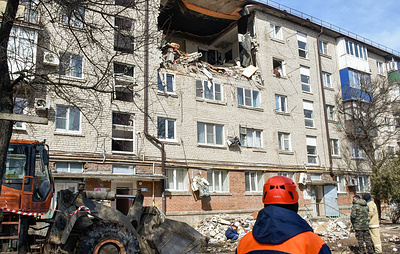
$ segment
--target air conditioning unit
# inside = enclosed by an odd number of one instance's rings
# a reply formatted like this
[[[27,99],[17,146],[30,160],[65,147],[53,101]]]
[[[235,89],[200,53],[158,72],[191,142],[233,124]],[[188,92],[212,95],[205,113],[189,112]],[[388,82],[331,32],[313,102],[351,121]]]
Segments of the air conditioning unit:
[[[35,98],[35,103],[34,105],[37,110],[45,110],[50,108],[50,104],[51,104],[49,100],[47,100],[39,98]]]
[[[349,185],[347,186],[357,186],[358,184],[358,182],[356,178],[351,178],[349,179],[347,184]]]
[[[236,145],[241,146],[240,139],[236,136],[234,137],[228,138],[227,141],[228,146],[232,146]]]
[[[59,60],[58,56],[54,53],[46,51],[44,53],[43,62],[44,64],[49,65],[58,66],[59,64]]]
[[[307,174],[305,173],[300,173],[299,179],[298,183],[304,185],[306,185],[307,179]]]

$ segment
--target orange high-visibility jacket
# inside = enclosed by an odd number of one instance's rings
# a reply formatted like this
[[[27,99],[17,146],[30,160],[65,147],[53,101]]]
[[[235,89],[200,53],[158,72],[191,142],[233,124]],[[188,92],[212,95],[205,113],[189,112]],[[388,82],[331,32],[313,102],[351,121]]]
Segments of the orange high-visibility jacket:
[[[309,224],[296,213],[290,210],[276,206],[270,205],[260,211],[252,231],[245,235],[241,240],[236,251],[237,254],[253,254],[272,253],[276,254],[280,253],[303,254],[330,254],[331,252],[329,248],[321,238],[313,232]]]

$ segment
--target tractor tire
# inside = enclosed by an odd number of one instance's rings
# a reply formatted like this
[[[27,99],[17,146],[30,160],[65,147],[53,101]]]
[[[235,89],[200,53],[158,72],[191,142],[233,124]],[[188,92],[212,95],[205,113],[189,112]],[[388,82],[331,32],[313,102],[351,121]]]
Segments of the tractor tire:
[[[89,227],[81,236],[77,246],[76,253],[79,254],[108,254],[112,253],[119,254],[129,254],[140,253],[140,249],[136,240],[135,240],[133,235],[128,228],[127,228],[121,223],[114,221],[100,221],[95,224]]]

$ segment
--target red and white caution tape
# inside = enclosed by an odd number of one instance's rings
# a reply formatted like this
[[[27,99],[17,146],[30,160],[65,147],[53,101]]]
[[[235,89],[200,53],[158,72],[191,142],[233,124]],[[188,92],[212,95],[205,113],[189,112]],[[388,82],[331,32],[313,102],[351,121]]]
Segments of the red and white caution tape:
[[[29,212],[18,211],[18,210],[6,208],[0,208],[1,209],[4,211],[13,213],[26,216],[41,216],[45,214],[45,213]]]
[[[89,208],[88,208],[85,206],[80,206],[78,209],[71,214],[69,215],[73,216],[74,215],[79,211],[83,209],[87,212],[90,213],[91,213]]]

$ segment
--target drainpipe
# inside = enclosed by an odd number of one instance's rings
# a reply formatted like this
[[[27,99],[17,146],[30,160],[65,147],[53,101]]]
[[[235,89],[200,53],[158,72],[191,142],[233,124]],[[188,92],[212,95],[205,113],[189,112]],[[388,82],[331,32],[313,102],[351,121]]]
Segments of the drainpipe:
[[[164,144],[159,140],[148,133],[148,98],[149,76],[149,0],[145,0],[145,16],[144,39],[144,132],[145,136],[150,142],[158,144],[161,151],[162,175],[165,176],[165,153]],[[166,210],[165,187],[165,179],[161,179],[162,195],[162,212],[166,215]]]
[[[321,30],[317,37],[318,61],[320,73],[320,81],[322,94],[322,98],[324,110],[325,127],[327,138],[328,149],[329,163],[329,169],[331,177],[335,176],[334,175],[333,170],[332,152],[330,151],[332,150],[330,140],[329,126],[328,123],[327,110],[326,99],[324,90],[323,79],[322,67],[320,43],[320,37],[323,32],[323,28],[321,25]]]

